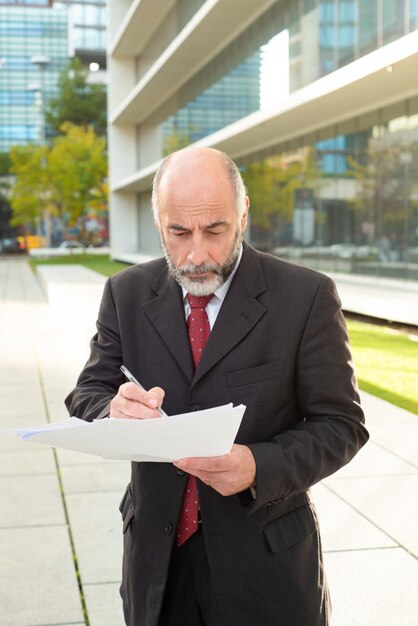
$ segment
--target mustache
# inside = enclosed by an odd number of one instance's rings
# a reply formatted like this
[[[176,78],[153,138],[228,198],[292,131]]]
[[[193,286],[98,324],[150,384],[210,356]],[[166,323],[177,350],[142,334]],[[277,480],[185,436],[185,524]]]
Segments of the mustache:
[[[197,275],[201,275],[210,272],[217,275],[221,275],[221,269],[218,265],[206,263],[204,263],[198,266],[193,264],[194,263],[189,263],[189,264],[177,267],[176,270],[179,274],[184,275],[191,273]]]

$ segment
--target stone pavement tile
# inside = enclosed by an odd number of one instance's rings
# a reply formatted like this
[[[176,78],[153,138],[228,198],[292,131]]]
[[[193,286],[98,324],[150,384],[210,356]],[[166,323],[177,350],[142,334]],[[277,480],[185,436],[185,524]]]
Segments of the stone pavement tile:
[[[45,416],[45,407],[43,397],[39,389],[36,391],[26,391],[26,387],[22,387],[19,389],[10,389],[2,394],[1,398],[0,417],[7,417],[19,419],[22,417],[36,417],[42,420]]]
[[[3,393],[10,397],[11,402],[14,394],[15,396],[27,391],[28,395],[32,394],[36,394],[40,395],[40,382],[38,373],[36,367],[26,366],[21,366],[10,363],[0,365],[1,371],[1,388],[2,396],[3,398]]]
[[[67,363],[63,364],[57,364],[55,365],[52,364],[48,366],[49,372],[46,367],[43,370],[43,382],[47,395],[56,401],[60,399],[62,403],[65,397],[73,388],[75,384],[75,379],[74,368],[69,366]],[[80,372],[82,367],[83,363],[80,367]]]
[[[396,454],[401,458],[415,465],[416,470],[418,470],[418,418],[415,422],[398,424],[375,424],[371,430],[371,436],[374,442],[386,449]]]
[[[29,445],[31,450],[46,450],[45,446],[40,444],[29,444],[26,442],[20,440],[17,436],[6,431],[6,429],[13,428],[17,426],[16,420],[9,420],[5,418],[0,418],[0,452],[3,453],[3,451],[8,452],[14,451],[17,452],[26,452]],[[41,422],[35,421],[23,424],[25,426],[36,425]],[[23,425],[19,420],[19,426]]]
[[[41,424],[47,421],[46,418],[45,409],[41,408],[37,409],[35,406],[33,410],[28,408],[8,406],[2,408],[0,416],[0,428],[3,428],[3,421],[13,421],[12,427],[26,426],[28,424]]]
[[[27,476],[0,476],[0,501],[2,505],[0,509],[0,527],[41,526],[66,524],[57,478],[56,475]]]
[[[69,417],[68,412],[64,404],[63,399],[65,397],[65,393],[61,392],[59,399],[55,399],[48,394],[47,399],[49,418],[51,422],[60,421]]]
[[[398,547],[380,550],[368,550],[328,553],[324,555],[325,565],[330,587],[333,610],[332,626],[418,626],[418,596],[417,592],[418,574],[418,561]]]
[[[372,522],[396,541],[414,554],[418,556],[418,535],[417,530],[418,508],[418,474],[410,475],[385,476],[384,479],[377,477],[347,478],[342,479],[330,478],[325,480],[324,484]]]
[[[120,583],[108,583],[110,584],[90,585],[85,585],[83,589],[85,596],[90,626],[125,626],[123,614],[122,601],[119,592]]]
[[[24,389],[25,394],[37,396],[36,395],[41,393],[39,386],[39,377],[32,372],[30,378],[23,384],[21,379],[14,372],[11,378],[6,384],[4,375],[8,367],[5,365],[1,365],[0,392],[0,397],[3,398],[10,395],[12,397],[22,393]]]
[[[416,469],[412,464],[400,458],[395,454],[389,451],[383,449],[373,441],[369,441],[358,453],[351,462],[339,470],[332,476],[341,478],[345,477],[378,476],[415,473]]]
[[[385,423],[391,423],[398,424],[406,422],[418,422],[418,417],[410,412],[403,409],[370,394],[361,391],[361,404],[362,404],[366,419],[366,426],[376,423],[380,424]]]
[[[64,466],[88,465],[99,464],[103,463],[103,459],[99,456],[95,455],[67,450],[61,448],[57,448],[56,451],[60,468]]]
[[[71,527],[81,575],[82,584],[119,582],[121,578],[122,560],[122,523],[118,507],[123,494],[123,490],[115,492],[84,494],[69,494],[66,498]]]
[[[324,551],[336,551],[373,548],[397,547],[398,544],[338,497],[329,491],[325,486],[318,484],[313,487],[312,492],[313,501],[317,509],[321,533],[322,542]]]
[[[3,435],[3,428],[6,432],[5,435],[8,435],[8,429],[10,429],[40,425],[47,423],[46,417],[45,415],[41,416],[36,414],[34,415],[30,415],[26,413],[22,413],[21,415],[8,415],[0,416],[0,435]],[[35,445],[26,443],[25,443],[25,445]]]
[[[32,475],[41,474],[45,474],[56,475],[56,470],[55,461],[51,449],[44,446],[33,449],[27,446],[20,453],[15,450],[9,451],[3,451],[0,457],[0,476]]]
[[[0,623],[4,626],[43,626],[51,624],[74,623],[84,624],[79,593],[67,531],[66,527],[46,527],[39,528],[0,529],[1,558],[0,563]]]
[[[79,466],[63,466],[60,468],[64,487],[65,494],[116,491],[123,492],[130,479],[130,463],[126,461],[102,461],[100,464],[96,463],[89,465],[84,464]],[[87,455],[91,458],[93,455]]]

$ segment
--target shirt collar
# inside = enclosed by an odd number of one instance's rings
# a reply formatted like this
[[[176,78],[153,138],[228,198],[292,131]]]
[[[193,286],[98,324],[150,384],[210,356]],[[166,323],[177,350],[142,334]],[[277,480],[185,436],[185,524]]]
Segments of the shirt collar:
[[[225,282],[215,291],[213,295],[217,297],[222,303],[225,298],[227,293],[234,276],[239,266],[242,257],[243,251],[243,247],[241,243],[239,255],[233,270],[231,274]],[[186,296],[188,292],[182,286],[183,297],[183,301],[187,303]]]

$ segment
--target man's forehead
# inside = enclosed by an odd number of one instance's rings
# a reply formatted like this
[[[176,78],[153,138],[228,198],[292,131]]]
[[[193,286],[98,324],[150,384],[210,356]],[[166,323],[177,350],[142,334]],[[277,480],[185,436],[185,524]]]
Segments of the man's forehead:
[[[215,219],[213,216],[217,215],[217,219],[223,219],[223,216],[228,214],[231,210],[235,210],[235,197],[229,181],[222,182],[216,179],[209,180],[195,177],[191,180],[187,179],[170,180],[160,188],[159,199],[160,213],[170,213],[174,218],[174,215],[181,215],[190,219],[202,217],[206,215],[211,214],[210,220]]]

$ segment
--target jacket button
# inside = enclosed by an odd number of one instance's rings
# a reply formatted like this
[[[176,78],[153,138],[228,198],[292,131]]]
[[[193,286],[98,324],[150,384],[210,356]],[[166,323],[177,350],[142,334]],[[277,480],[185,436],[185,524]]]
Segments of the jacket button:
[[[173,530],[173,526],[170,522],[168,523],[167,523],[164,529],[165,533],[169,535],[172,534]]]
[[[186,472],[182,471],[184,470],[178,469],[176,471],[179,476],[181,476],[185,475]]]
[[[201,406],[197,404],[193,404],[192,406],[191,404],[191,411],[197,411],[201,410]]]

